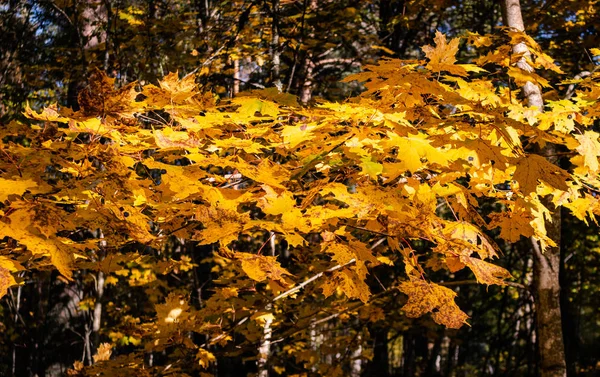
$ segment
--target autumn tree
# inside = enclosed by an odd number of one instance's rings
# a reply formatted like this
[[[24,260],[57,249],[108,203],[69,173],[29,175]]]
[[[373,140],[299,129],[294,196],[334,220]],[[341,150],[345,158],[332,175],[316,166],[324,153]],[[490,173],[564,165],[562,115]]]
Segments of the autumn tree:
[[[369,65],[355,56],[369,50],[368,10],[334,2],[223,2],[209,15],[205,4],[195,20],[198,30],[223,30],[222,49],[205,46],[213,59],[191,71],[122,85],[98,69],[78,96],[77,110],[53,104],[37,111],[25,104],[25,120],[8,122],[1,131],[0,175],[0,293],[10,305],[11,331],[29,320],[20,305],[38,304],[31,318],[49,318],[58,325],[47,329],[42,322],[28,333],[41,351],[10,349],[12,374],[51,374],[64,367],[65,360],[46,361],[44,332],[67,326],[81,346],[81,358],[70,368],[68,375],[234,375],[241,370],[259,374],[379,375],[374,362],[386,358],[387,374],[400,338],[404,343],[400,352],[426,358],[404,357],[403,375],[430,375],[439,370],[433,357],[457,347],[443,343],[454,330],[476,325],[485,315],[464,294],[472,283],[502,294],[505,302],[515,289],[523,306],[514,316],[536,318],[542,375],[562,375],[557,267],[560,263],[557,208],[563,208],[581,221],[593,223],[600,210],[597,196],[600,147],[598,140],[598,73],[569,78],[515,19],[510,0],[505,3],[505,29],[484,28],[455,39],[440,32],[410,60],[384,59]],[[343,67],[364,70],[343,78],[340,88],[363,87],[361,94],[344,101],[311,100],[319,68]],[[118,13],[124,28],[146,28],[146,34],[133,31],[120,48],[136,38],[147,38],[148,48],[164,49],[150,19],[166,9],[152,8],[146,14],[134,5]],[[539,290],[533,302],[523,283],[531,268],[511,248],[533,239]],[[344,20],[330,32],[355,24],[352,44],[347,45],[342,34],[332,36],[333,45],[322,45],[319,14]],[[388,20],[396,42],[379,50],[401,48],[399,22],[415,22],[396,2],[380,2],[396,10],[396,21]],[[73,310],[45,311],[44,289],[50,289]],[[408,329],[421,321],[436,334],[430,357],[427,342]],[[243,78],[247,66],[265,67],[263,84],[253,85]],[[33,355],[29,371],[18,371],[26,351]],[[448,373],[463,366],[451,356],[446,356]],[[218,74],[234,81],[224,93]],[[524,324],[529,340],[534,327]],[[521,336],[521,324],[509,331]],[[598,48],[586,51],[597,60]],[[508,364],[519,356],[507,353]],[[272,62],[258,62],[264,54]],[[372,347],[372,339],[385,347]]]

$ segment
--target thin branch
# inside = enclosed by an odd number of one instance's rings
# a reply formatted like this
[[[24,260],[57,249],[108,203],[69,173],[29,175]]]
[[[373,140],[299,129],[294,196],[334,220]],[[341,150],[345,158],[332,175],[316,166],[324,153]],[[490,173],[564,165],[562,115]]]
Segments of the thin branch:
[[[574,77],[574,80],[581,80],[584,78],[589,76],[599,68],[597,66],[592,72],[588,71],[583,71],[578,74]],[[568,88],[564,98],[566,99],[570,99],[575,93],[576,83],[571,83]]]
[[[277,296],[270,302],[273,303],[299,291],[312,282],[323,276],[324,274],[333,272],[347,266],[355,263],[356,259],[353,258],[348,262],[342,265],[337,265],[330,268],[317,274],[300,284]]]
[[[312,282],[323,276],[324,274],[333,272],[340,269],[355,263],[356,259],[353,258],[348,262],[342,265],[339,264],[321,272],[313,276],[307,280],[300,284],[284,292],[272,299],[265,305],[263,306],[263,310],[271,310],[273,303],[299,291],[305,287]],[[226,331],[219,335],[211,339],[199,347],[203,348],[207,345],[217,342],[222,339],[230,332],[247,321],[253,315],[260,310],[256,310],[251,313],[247,315],[242,318]]]
[[[461,280],[459,281],[455,281],[436,283],[439,285],[447,287],[455,286],[468,285],[482,285],[476,280]],[[507,286],[524,290],[529,290],[529,288],[522,284],[514,282],[504,282],[506,286]]]

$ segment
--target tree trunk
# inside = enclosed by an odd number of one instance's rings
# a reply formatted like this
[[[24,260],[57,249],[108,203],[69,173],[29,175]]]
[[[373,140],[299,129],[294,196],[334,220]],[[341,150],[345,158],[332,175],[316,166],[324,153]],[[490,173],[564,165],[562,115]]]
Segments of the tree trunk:
[[[268,377],[269,375],[268,363],[271,351],[271,344],[272,330],[271,326],[273,321],[273,316],[266,316],[263,331],[263,335],[259,349],[258,370],[257,377]],[[268,305],[268,310],[272,309],[272,305]]]
[[[312,97],[313,84],[314,76],[313,78],[314,70],[314,64],[312,61],[312,54],[308,53],[305,60],[305,74],[300,93],[300,102],[304,105],[308,104]]]
[[[363,351],[361,343],[361,337],[359,333],[356,338],[356,342],[358,345],[352,353],[350,365],[350,377],[361,377],[362,369],[362,353]]]
[[[542,202],[552,213],[550,221],[546,221],[547,236],[558,246],[550,247],[543,253],[537,242],[533,239],[534,267],[534,280],[537,328],[537,340],[540,358],[540,377],[566,377],[566,368],[560,309],[560,284],[559,279],[560,257],[561,221],[560,210],[555,208],[547,196]],[[502,7],[503,19],[506,26],[522,31],[525,29],[519,0],[502,0]],[[540,88],[534,83],[526,82],[522,89],[529,106],[534,106],[543,112],[543,101]],[[513,47],[513,53],[518,54],[524,54],[516,66],[531,73],[534,69],[528,64],[526,58],[530,53],[526,45],[522,43]],[[541,152],[550,162],[558,163],[550,157],[555,155],[555,145],[548,144]]]
[[[234,69],[233,74],[233,80],[232,97],[234,97],[239,93],[240,89],[240,66],[239,59],[234,59],[233,62]]]
[[[389,376],[389,367],[388,344],[388,328],[371,328],[369,330],[373,339],[373,358],[369,366],[369,375],[373,376],[384,377]]]
[[[276,86],[281,92],[282,89],[282,84],[280,78],[280,55],[281,55],[279,43],[279,0],[272,0],[272,36],[270,50],[272,62],[271,79],[272,84]]]

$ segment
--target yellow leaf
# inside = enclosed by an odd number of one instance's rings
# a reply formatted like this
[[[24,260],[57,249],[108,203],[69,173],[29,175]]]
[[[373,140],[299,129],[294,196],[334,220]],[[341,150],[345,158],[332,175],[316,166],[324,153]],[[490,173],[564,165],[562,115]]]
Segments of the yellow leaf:
[[[600,136],[597,132],[591,131],[585,131],[583,135],[575,135],[575,138],[579,141],[580,145],[576,149],[584,158],[584,163],[592,172],[597,173],[599,169],[599,165],[598,158],[600,155],[600,142],[598,141]]]
[[[193,148],[199,146],[204,142],[192,136],[191,136],[189,132],[175,131],[171,127],[166,127],[161,130],[155,130],[154,132],[155,142],[158,147],[163,149],[172,148]]]
[[[7,200],[9,195],[22,195],[26,191],[34,187],[38,186],[36,182],[30,179],[11,180],[2,178],[0,178],[0,202]]]
[[[329,278],[320,285],[323,291],[324,296],[328,297],[338,290],[351,299],[355,298],[359,299],[364,303],[368,302],[370,295],[369,287],[364,280],[364,276],[360,276],[354,268],[354,265],[340,270],[335,271],[330,278]]]
[[[530,237],[534,235],[534,230],[530,223],[533,219],[533,216],[529,213],[525,211],[521,211],[517,212],[513,212],[493,213],[488,216],[492,219],[487,228],[492,229],[496,227],[500,227],[500,237],[512,243],[517,242],[521,236]]]
[[[516,168],[513,179],[519,183],[520,188],[524,195],[535,192],[540,180],[559,190],[567,191],[569,186],[565,183],[570,177],[569,173],[547,161],[544,157],[538,155],[532,154],[519,159],[516,164]]]
[[[368,176],[372,179],[376,180],[378,175],[380,175],[383,171],[383,165],[377,162],[372,160],[371,156],[366,156],[361,158],[361,174]]]
[[[510,77],[514,79],[515,83],[520,86],[524,85],[526,82],[530,82],[541,85],[543,87],[551,87],[548,81],[544,78],[532,72],[528,72],[519,68],[515,67],[509,67],[507,73]]]
[[[259,197],[258,205],[266,214],[273,215],[277,215],[287,213],[293,210],[296,206],[296,202],[292,195],[289,191],[283,191],[280,195],[276,192],[268,185],[261,185],[266,194],[260,198]]]
[[[239,170],[241,174],[255,181],[267,184],[273,187],[285,189],[281,182],[289,180],[291,173],[283,167],[268,160],[264,159],[256,166],[249,164],[244,161],[235,162],[231,164]]]
[[[157,324],[163,333],[167,333],[177,331],[177,327],[183,327],[190,316],[188,302],[177,294],[172,292],[168,296],[164,304],[156,304],[155,309],[157,313]],[[161,336],[165,336],[167,334],[161,334]]]
[[[399,290],[408,295],[408,302],[401,308],[409,318],[416,318],[438,309],[431,315],[437,323],[442,324],[449,328],[453,328],[457,329],[466,323],[467,315],[461,311],[454,301],[456,293],[448,288],[421,280],[406,281],[400,285]]]
[[[48,106],[43,109],[41,113],[36,112],[30,108],[29,103],[26,103],[24,113],[27,118],[38,120],[42,120],[52,122],[57,122],[66,123],[70,120],[67,118],[62,116],[58,113],[57,104],[53,104]]]
[[[287,270],[281,267],[276,257],[266,256],[240,252],[235,252],[235,258],[240,260],[242,268],[247,275],[253,280],[258,281],[271,280],[283,287],[290,287],[292,284],[290,280],[287,276],[293,276]]]
[[[9,288],[17,284],[14,278],[8,269],[4,268],[5,267],[0,266],[0,298],[1,298],[7,293],[8,289]]]
[[[281,136],[283,137],[285,145],[290,148],[295,148],[303,142],[307,142],[313,140],[315,136],[313,132],[317,130],[322,127],[317,125],[316,123],[310,123],[308,124],[302,124],[298,125],[284,126],[281,132]]]
[[[212,363],[216,362],[216,357],[210,352],[202,348],[201,347],[196,355],[196,359],[198,360],[200,366],[205,369],[209,367]]]
[[[405,171],[415,172],[433,164],[437,164],[442,166],[446,166],[449,160],[446,153],[430,145],[431,141],[423,134],[409,134],[404,138],[392,132],[388,131],[387,135],[389,139],[384,139],[381,143],[386,149],[391,148],[398,148],[397,163],[390,165],[384,164],[383,167],[385,172],[384,175],[393,175],[394,171],[386,170],[386,166],[392,166],[395,171],[401,173]]]
[[[510,278],[513,276],[505,269],[501,267],[484,261],[480,259],[467,256],[460,256],[460,260],[473,271],[479,284],[488,284],[486,285],[494,284],[502,286],[506,284],[503,279]]]
[[[271,322],[275,319],[274,315],[270,312],[258,312],[253,315],[252,315],[251,319],[256,321],[260,324],[264,326],[266,322]]]
[[[19,208],[10,214],[5,221],[0,221],[0,235],[11,237],[27,247],[33,254],[37,254],[49,256],[53,265],[58,269],[61,274],[70,280],[72,276],[73,262],[74,258],[72,252],[67,246],[52,234],[56,231],[48,230],[47,235],[42,234],[38,228],[31,226],[34,222],[32,213],[26,208]]]
[[[94,362],[95,363],[99,362],[100,361],[105,361],[109,360],[112,353],[112,345],[108,343],[101,343],[98,348],[96,355],[93,356]]]
[[[274,103],[270,101],[249,97],[237,97],[233,102],[242,106],[236,111],[245,117],[254,117],[258,116],[271,117],[277,117],[280,113],[278,106]]]
[[[429,45],[422,47],[422,49],[429,61],[426,67],[433,72],[447,71],[458,76],[466,76],[467,74],[466,70],[460,66],[454,64],[456,60],[455,56],[458,50],[460,39],[456,38],[447,43],[445,35],[438,31],[436,31],[436,35],[434,39],[436,46],[435,48]]]

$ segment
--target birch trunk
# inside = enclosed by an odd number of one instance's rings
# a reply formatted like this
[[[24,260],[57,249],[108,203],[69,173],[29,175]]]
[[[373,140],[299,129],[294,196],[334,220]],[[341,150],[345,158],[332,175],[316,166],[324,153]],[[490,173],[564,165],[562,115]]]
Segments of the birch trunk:
[[[540,377],[566,377],[566,367],[562,329],[560,303],[560,287],[559,278],[560,260],[561,222],[560,209],[555,208],[549,198],[543,198],[542,202],[552,213],[550,221],[546,221],[547,236],[556,243],[557,247],[549,247],[543,254],[536,240],[532,240],[534,259],[534,282],[537,329],[537,338],[540,360]],[[503,19],[506,26],[522,31],[525,29],[519,0],[502,0]],[[543,101],[540,88],[535,83],[527,82],[522,89],[529,106],[534,106],[543,112]],[[529,65],[526,58],[531,55],[525,43],[521,43],[513,47],[513,53],[523,55],[516,65],[522,69],[530,72],[534,69]],[[557,163],[555,156],[555,146],[549,143],[541,152],[550,162]]]
[[[265,320],[263,331],[263,335],[259,349],[258,370],[257,377],[268,377],[269,375],[268,362],[270,354],[271,348],[271,344],[272,330],[271,325],[273,321],[272,315],[266,315]],[[267,309],[271,310],[272,306],[270,304]]]
[[[239,59],[235,59],[233,62],[234,67],[233,78],[233,82],[232,97],[233,97],[239,93],[240,89],[240,68]]]
[[[279,44],[279,0],[272,0],[272,36],[270,50],[272,62],[271,79],[273,84],[281,91],[282,89],[282,84],[280,80],[280,56],[281,54]]]
[[[312,54],[308,53],[306,57],[305,62],[305,74],[300,94],[300,102],[304,105],[308,104],[312,97],[313,84],[314,76],[313,78],[314,70],[314,64],[312,61]]]

